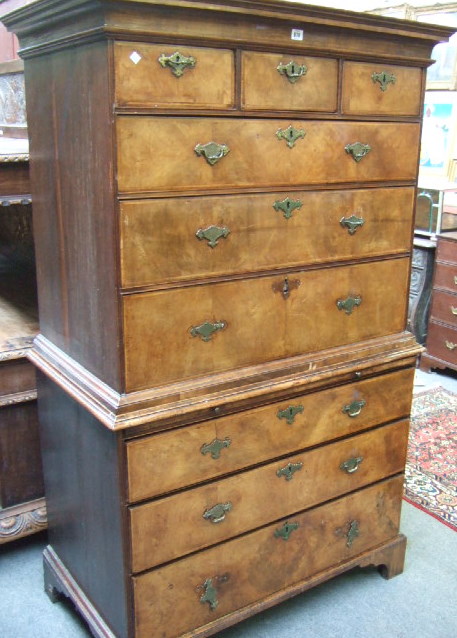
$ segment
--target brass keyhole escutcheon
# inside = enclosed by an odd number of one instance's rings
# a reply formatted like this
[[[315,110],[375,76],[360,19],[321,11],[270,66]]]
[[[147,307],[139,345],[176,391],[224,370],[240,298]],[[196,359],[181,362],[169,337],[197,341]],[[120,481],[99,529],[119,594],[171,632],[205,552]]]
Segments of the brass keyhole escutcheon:
[[[204,592],[199,601],[203,604],[208,603],[211,611],[215,610],[218,606],[217,591],[213,584],[213,580],[210,578],[205,581],[203,585]]]
[[[303,129],[296,129],[291,125],[286,129],[279,129],[276,133],[277,138],[280,140],[285,140],[289,148],[293,148],[297,140],[301,138],[304,138],[306,133]]]
[[[286,77],[290,83],[294,84],[302,77],[307,74],[307,69],[306,65],[301,65],[292,60],[287,64],[279,64],[277,67],[278,72]]]
[[[273,207],[277,212],[282,211],[285,219],[289,219],[292,217],[293,211],[301,208],[303,203],[299,200],[293,200],[288,197],[287,196],[284,200],[280,201],[278,200],[274,202]]]
[[[195,67],[196,61],[194,57],[190,56],[188,57],[183,55],[178,51],[169,56],[163,54],[158,58],[158,62],[165,68],[168,67],[177,78],[181,77],[186,69]]]
[[[302,469],[304,463],[300,462],[294,463],[289,462],[286,466],[276,471],[276,473],[279,478],[284,477],[288,481],[292,480],[294,473]]]
[[[301,284],[300,280],[290,280],[286,276],[282,282],[277,282],[272,285],[273,292],[280,292],[284,299],[288,299],[291,291],[298,288]]]
[[[211,443],[202,445],[200,451],[202,455],[210,454],[212,459],[216,460],[220,458],[221,451],[225,448],[228,448],[231,444],[231,440],[229,437],[225,437],[223,440],[216,438]]]
[[[396,84],[396,77],[394,74],[384,71],[380,72],[374,72],[371,77],[374,83],[379,83],[381,89],[384,93],[387,89],[389,84]]]
[[[304,412],[304,407],[301,405],[293,406],[291,405],[284,409],[278,411],[277,415],[278,419],[285,419],[288,425],[293,425],[296,415]]]
[[[291,533],[299,528],[299,523],[293,523],[285,522],[282,527],[275,530],[274,535],[277,538],[282,538],[285,542],[290,538]]]
[[[363,299],[359,296],[351,297],[353,296],[349,296],[344,300],[337,300],[336,304],[339,310],[343,310],[347,315],[351,315],[354,309],[355,308],[361,305]]]

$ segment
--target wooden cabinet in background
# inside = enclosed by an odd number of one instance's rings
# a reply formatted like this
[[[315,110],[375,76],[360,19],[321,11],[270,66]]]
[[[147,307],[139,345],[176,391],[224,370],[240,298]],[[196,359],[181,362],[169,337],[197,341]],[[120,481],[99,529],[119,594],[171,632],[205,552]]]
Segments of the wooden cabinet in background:
[[[414,199],[425,72],[433,45],[451,34],[450,29],[269,0],[214,2],[40,0],[4,19],[20,39],[25,66],[31,147],[41,332],[30,356],[39,369],[39,403],[50,542],[45,552],[45,587],[51,598],[69,595],[98,638],[171,638],[209,635],[357,565],[378,565],[390,577],[402,571],[406,539],[398,530],[414,367],[420,348],[406,328]],[[42,77],[52,89],[43,92]]]
[[[438,236],[436,254],[431,306],[426,347],[426,351],[421,358],[421,368],[428,370],[432,368],[449,368],[457,371],[457,232],[449,232]]]

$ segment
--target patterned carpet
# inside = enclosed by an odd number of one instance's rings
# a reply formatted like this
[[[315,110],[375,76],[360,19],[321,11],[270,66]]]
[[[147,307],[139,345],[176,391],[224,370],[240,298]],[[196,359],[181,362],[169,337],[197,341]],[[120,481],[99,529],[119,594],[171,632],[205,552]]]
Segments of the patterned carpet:
[[[437,387],[416,395],[413,400],[411,426],[408,449],[408,457],[406,469],[405,499],[457,531],[457,396],[441,387]]]

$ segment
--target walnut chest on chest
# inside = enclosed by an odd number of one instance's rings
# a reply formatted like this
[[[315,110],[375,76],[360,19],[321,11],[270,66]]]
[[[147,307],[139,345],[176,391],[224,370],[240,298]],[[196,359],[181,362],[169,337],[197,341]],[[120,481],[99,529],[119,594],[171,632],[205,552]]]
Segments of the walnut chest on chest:
[[[39,399],[50,543],[45,553],[46,585],[50,597],[70,596],[96,636],[126,638],[207,636],[356,565],[377,565],[390,577],[402,571],[406,540],[398,530],[414,367],[419,348],[405,328],[424,78],[433,45],[451,34],[446,28],[275,1],[45,1],[12,12],[4,21],[19,35],[25,66],[32,162],[41,326],[31,357],[39,370]]]

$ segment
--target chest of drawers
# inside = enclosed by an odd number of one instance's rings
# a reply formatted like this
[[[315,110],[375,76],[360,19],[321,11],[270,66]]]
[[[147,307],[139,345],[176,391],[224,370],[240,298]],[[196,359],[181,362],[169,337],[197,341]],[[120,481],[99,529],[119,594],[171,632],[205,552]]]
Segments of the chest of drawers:
[[[41,329],[30,356],[39,369],[39,404],[51,544],[45,551],[45,584],[50,597],[70,596],[96,636],[138,638],[210,635],[356,565],[377,565],[390,577],[402,571],[406,539],[398,531],[414,366],[419,348],[405,326],[424,75],[433,45],[449,36],[449,29],[279,2],[124,1],[120,2],[40,2],[7,16],[6,23],[19,34],[25,62],[34,187]],[[51,90],[44,93],[38,79],[46,74]]]
[[[435,264],[430,315],[426,345],[427,351],[421,356],[421,367],[425,369],[436,368],[449,368],[457,370],[457,232],[449,232],[438,237]]]

